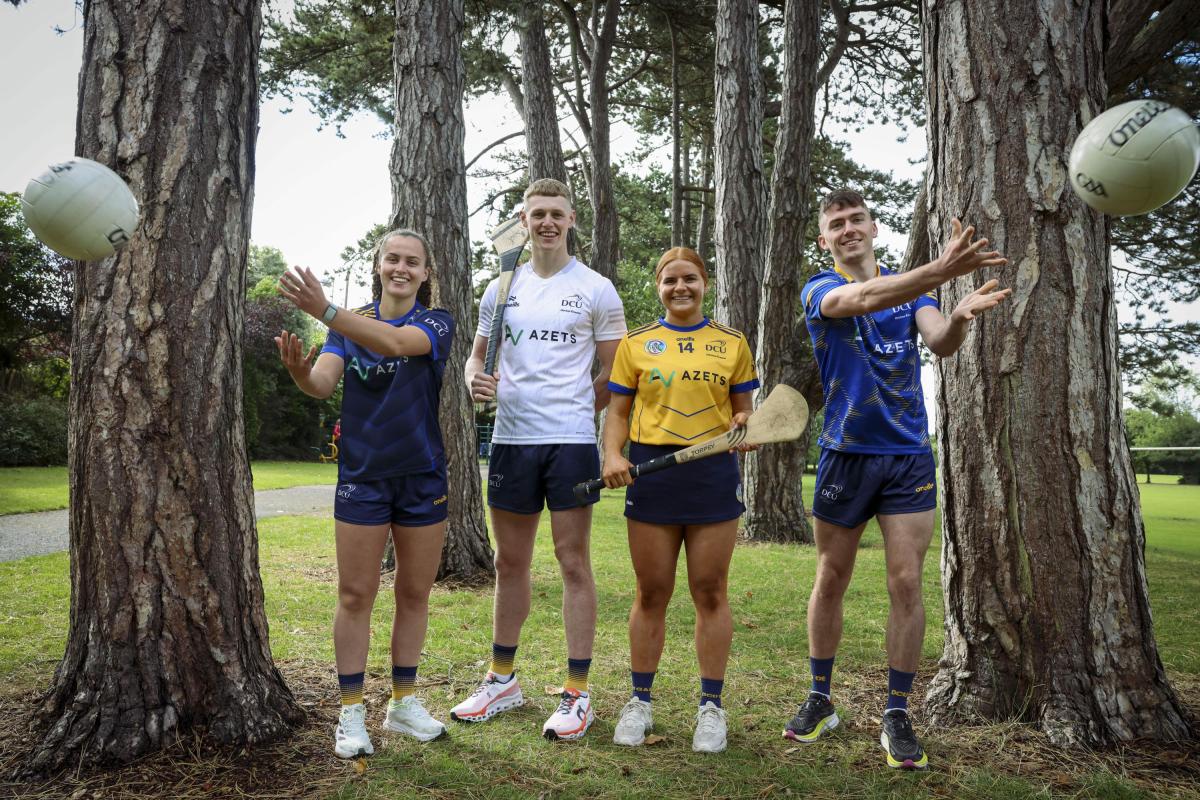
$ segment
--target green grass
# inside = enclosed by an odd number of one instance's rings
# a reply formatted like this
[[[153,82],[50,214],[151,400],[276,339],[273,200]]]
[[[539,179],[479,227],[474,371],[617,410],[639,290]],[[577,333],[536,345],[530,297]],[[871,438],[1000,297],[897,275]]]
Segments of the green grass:
[[[45,511],[67,508],[69,503],[68,476],[65,467],[0,468],[0,515]],[[251,464],[255,490],[266,490],[308,485],[336,483],[337,465],[314,462],[260,461]]]
[[[387,643],[391,606],[385,587],[375,610],[367,679],[377,751],[364,777],[329,757],[330,769],[345,771],[337,798],[448,797],[741,797],[804,796],[812,798],[1029,797],[1145,798],[1159,794],[1097,758],[1086,766],[1030,768],[1022,756],[1008,754],[1014,740],[1037,741],[1038,734],[1021,725],[922,731],[935,768],[925,775],[901,775],[883,768],[876,737],[885,669],[883,630],[887,611],[881,539],[873,524],[866,532],[847,602],[845,633],[835,676],[846,724],[830,741],[812,749],[793,746],[778,737],[794,697],[806,691],[805,602],[815,567],[812,548],[760,544],[740,545],[735,553],[729,589],[736,633],[726,683],[731,750],[715,758],[691,753],[690,740],[698,679],[691,639],[693,616],[682,563],[668,619],[667,644],[655,685],[658,744],[635,751],[611,745],[616,714],[628,691],[628,645],[625,624],[634,589],[619,494],[608,494],[596,510],[592,555],[601,602],[591,682],[601,717],[583,742],[551,746],[536,735],[557,700],[545,692],[565,678],[565,647],[560,613],[561,587],[545,522],[538,540],[533,573],[533,607],[516,660],[528,705],[480,726],[454,725],[450,739],[428,745],[377,734],[376,719],[389,687]],[[330,720],[336,704],[330,631],[335,591],[332,521],[308,516],[260,520],[261,559],[273,654],[284,672],[328,688],[328,700],[316,712]],[[1193,681],[1200,675],[1200,541],[1200,487],[1143,485],[1148,573],[1161,656],[1172,675]],[[0,679],[11,688],[47,685],[64,644],[69,608],[68,561],[65,553],[0,564]],[[491,589],[436,589],[431,600],[431,627],[421,668],[420,694],[439,718],[469,691],[485,669],[490,646]],[[942,646],[936,540],[923,584],[929,617],[921,682],[931,673]]]

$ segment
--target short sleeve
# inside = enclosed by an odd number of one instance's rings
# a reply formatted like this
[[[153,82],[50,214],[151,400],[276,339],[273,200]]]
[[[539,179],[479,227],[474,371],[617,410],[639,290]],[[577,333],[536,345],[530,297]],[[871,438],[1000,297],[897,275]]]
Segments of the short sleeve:
[[[627,331],[622,303],[611,281],[604,279],[592,305],[592,316],[593,334],[595,341],[609,341],[622,338]]]
[[[476,335],[485,338],[490,337],[492,316],[494,312],[498,287],[498,279],[493,279],[487,287],[480,301],[478,323]]]
[[[332,353],[344,359],[346,355],[343,335],[331,329],[328,331],[325,343],[320,353]]]
[[[929,292],[918,296],[917,300],[916,298],[914,311],[924,307],[932,307],[936,309],[940,309],[940,304],[934,292]]]
[[[431,346],[430,357],[436,361],[444,361],[448,359],[455,329],[455,324],[451,315],[445,309],[426,309],[413,317],[409,324],[419,328],[424,331],[430,340]]]
[[[809,279],[802,291],[802,299],[806,318],[811,321],[825,321],[820,312],[821,302],[826,294],[844,284],[837,277],[828,273],[821,273]]]
[[[623,395],[635,395],[638,379],[632,360],[632,354],[630,340],[626,335],[618,346],[608,384],[609,391]]]
[[[759,388],[760,384],[749,349],[747,342],[743,339],[739,348],[737,358],[732,376],[730,394],[747,392]]]

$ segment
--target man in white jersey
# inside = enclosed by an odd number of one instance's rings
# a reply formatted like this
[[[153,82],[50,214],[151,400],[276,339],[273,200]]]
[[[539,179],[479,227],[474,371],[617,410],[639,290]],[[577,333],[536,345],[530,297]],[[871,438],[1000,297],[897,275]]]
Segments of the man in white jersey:
[[[479,324],[464,374],[474,401],[498,401],[488,479],[488,499],[495,542],[496,589],[494,608],[492,664],[486,678],[474,692],[451,711],[452,720],[480,722],[524,703],[513,665],[521,628],[529,613],[531,597],[530,569],[535,535],[543,505],[550,509],[552,535],[564,585],[562,610],[567,640],[568,669],[560,704],[543,726],[543,735],[550,740],[581,738],[594,718],[587,682],[595,630],[597,600],[589,553],[591,507],[578,507],[571,487],[599,474],[594,415],[609,402],[607,384],[616,350],[626,330],[622,305],[611,282],[569,255],[566,239],[576,220],[568,188],[560,182],[544,178],[529,185],[521,217],[530,234],[532,258],[518,269],[505,302],[503,334],[495,376],[482,371],[493,315],[497,305],[497,281],[492,281],[481,300]],[[595,356],[602,367],[593,380],[591,369]]]

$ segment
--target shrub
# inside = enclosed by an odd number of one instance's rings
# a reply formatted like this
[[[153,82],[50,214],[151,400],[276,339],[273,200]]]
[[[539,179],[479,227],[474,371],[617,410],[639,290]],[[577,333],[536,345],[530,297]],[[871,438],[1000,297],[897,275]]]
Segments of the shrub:
[[[6,410],[0,417],[0,467],[67,465],[67,405],[65,400],[41,397],[23,397],[9,396],[3,398],[1,403]]]

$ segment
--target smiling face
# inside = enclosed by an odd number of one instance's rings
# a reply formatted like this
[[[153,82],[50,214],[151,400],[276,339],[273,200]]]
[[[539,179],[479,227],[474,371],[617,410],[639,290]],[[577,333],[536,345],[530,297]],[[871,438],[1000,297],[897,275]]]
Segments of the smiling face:
[[[429,277],[425,247],[419,239],[410,236],[396,235],[389,238],[381,248],[379,261],[376,271],[379,275],[382,289],[381,302],[390,301],[394,303],[409,304],[414,300],[420,287]]]
[[[699,267],[690,261],[682,259],[677,259],[669,262],[659,271],[656,284],[659,298],[666,312],[666,321],[677,326],[686,327],[699,323],[703,317],[702,305],[707,283]]]
[[[878,232],[877,226],[866,207],[854,205],[842,205],[829,208],[822,212],[819,219],[819,230],[818,243],[821,248],[830,251],[836,264],[856,266],[866,263],[874,258],[873,241]]]
[[[527,198],[521,216],[523,222],[529,231],[531,247],[548,254],[557,252],[566,253],[568,231],[575,225],[576,216],[567,197],[559,196],[535,195]]]

